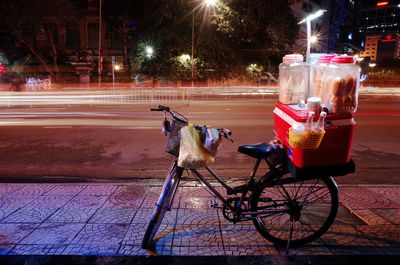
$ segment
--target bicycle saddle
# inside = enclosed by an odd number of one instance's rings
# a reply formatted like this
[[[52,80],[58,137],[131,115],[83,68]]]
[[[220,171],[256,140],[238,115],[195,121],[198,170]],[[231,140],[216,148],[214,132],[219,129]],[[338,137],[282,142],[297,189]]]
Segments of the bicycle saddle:
[[[273,151],[273,150],[269,144],[263,143],[259,143],[261,144],[251,145],[247,145],[239,146],[238,151],[242,153],[258,159],[263,159],[270,155]]]

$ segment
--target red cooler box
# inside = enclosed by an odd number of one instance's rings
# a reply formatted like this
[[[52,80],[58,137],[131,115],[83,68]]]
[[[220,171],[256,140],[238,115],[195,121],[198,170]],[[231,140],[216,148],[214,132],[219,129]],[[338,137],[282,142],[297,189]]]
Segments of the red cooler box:
[[[337,114],[331,115],[327,115],[325,126],[325,134],[318,148],[316,149],[300,149],[292,148],[289,144],[289,128],[296,122],[301,123],[305,123],[308,115],[308,111],[300,108],[296,105],[288,105],[277,102],[274,111],[274,127],[276,135],[287,148],[288,157],[292,161],[294,165],[300,168],[326,166],[347,164],[350,160],[350,157],[355,124],[354,118],[352,113]],[[319,119],[317,114],[314,121],[316,122]]]

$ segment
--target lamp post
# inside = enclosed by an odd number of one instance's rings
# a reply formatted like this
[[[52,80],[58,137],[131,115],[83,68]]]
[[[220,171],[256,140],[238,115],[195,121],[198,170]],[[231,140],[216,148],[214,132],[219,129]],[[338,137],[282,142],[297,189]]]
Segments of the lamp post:
[[[192,82],[193,84],[194,76],[194,33],[195,15],[195,10],[193,10],[192,15],[192,39],[191,56],[191,76]],[[217,0],[203,0],[203,5],[207,6],[205,7],[215,6],[217,2]]]
[[[98,78],[99,86],[101,85],[101,81],[102,63],[103,58],[102,53],[102,44],[101,40],[102,34],[102,29],[101,25],[102,21],[101,22],[102,10],[102,0],[99,0],[99,42],[98,49],[99,47],[98,54],[99,52],[98,63]]]
[[[310,15],[309,15],[298,23],[299,24],[306,22],[307,32],[307,46],[306,57],[306,61],[309,62],[310,51],[311,41],[311,21],[321,16],[327,10],[320,10]]]

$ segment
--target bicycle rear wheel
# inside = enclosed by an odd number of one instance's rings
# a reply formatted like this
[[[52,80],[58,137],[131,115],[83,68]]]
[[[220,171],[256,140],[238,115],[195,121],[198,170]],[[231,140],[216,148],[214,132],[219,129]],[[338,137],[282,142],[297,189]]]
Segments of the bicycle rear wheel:
[[[328,230],[335,218],[338,210],[338,188],[332,177],[326,178],[299,181],[294,183],[273,186],[265,188],[252,194],[251,199],[251,211],[263,212],[253,216],[253,222],[260,234],[270,241],[280,246],[293,247],[301,246],[315,240]]]
[[[178,187],[181,176],[182,176],[183,168],[178,167],[176,157],[172,164],[168,174],[164,183],[164,185],[156,206],[153,213],[149,223],[142,241],[142,248],[147,248],[150,246],[153,239],[165,215],[166,211],[170,209],[174,196]]]

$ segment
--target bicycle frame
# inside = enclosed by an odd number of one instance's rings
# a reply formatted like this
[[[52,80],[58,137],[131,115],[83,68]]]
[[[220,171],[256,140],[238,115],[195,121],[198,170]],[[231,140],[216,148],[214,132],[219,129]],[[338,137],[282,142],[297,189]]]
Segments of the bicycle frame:
[[[193,174],[201,183],[205,184],[210,191],[222,202],[224,206],[230,210],[236,215],[243,215],[241,216],[249,215],[253,216],[263,214],[269,214],[283,212],[282,210],[259,211],[255,212],[242,212],[239,210],[247,195],[249,191],[253,191],[261,187],[265,187],[261,183],[255,184],[255,175],[261,162],[261,159],[257,159],[253,168],[251,172],[249,180],[247,184],[243,185],[241,190],[235,192],[234,189],[227,184],[223,180],[214,170],[209,167],[205,168],[211,175],[214,178],[224,187],[226,188],[227,192],[233,194],[242,193],[239,201],[236,207],[233,207],[207,180],[200,172],[195,169],[189,169]],[[273,171],[270,171],[261,178],[267,178],[267,179],[271,177]],[[270,163],[266,160],[267,163],[271,170]]]

